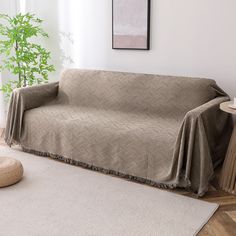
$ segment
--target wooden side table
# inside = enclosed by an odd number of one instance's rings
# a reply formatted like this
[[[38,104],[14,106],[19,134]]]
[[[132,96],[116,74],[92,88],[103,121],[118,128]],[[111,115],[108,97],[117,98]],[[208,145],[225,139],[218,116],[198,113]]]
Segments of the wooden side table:
[[[235,124],[226,155],[221,174],[220,179],[220,186],[223,190],[233,194],[236,194],[236,124]],[[236,109],[229,108],[228,105],[234,103],[231,101],[229,102],[225,102],[221,104],[220,105],[220,109],[228,113],[230,113],[236,115]]]

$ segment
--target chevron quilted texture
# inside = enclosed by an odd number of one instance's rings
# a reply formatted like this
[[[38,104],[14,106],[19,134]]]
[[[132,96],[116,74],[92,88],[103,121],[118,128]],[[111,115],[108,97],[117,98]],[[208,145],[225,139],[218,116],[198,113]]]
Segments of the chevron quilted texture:
[[[193,79],[181,77],[177,77],[150,75],[116,72],[76,70],[72,69],[64,72],[60,81],[59,92],[59,96],[62,102],[66,104],[115,110],[122,110],[130,113],[139,111],[147,113],[160,113],[166,116],[173,117],[177,111],[183,114],[182,116],[188,111],[216,97],[218,92],[211,88],[216,86],[215,81],[204,79]]]
[[[70,159],[75,162],[84,163],[89,166],[148,180],[161,185],[172,187],[183,187],[191,189],[200,195],[204,194],[207,190],[209,181],[214,173],[214,164],[220,162],[224,156],[230,134],[230,117],[219,110],[219,104],[229,98],[216,84],[215,81],[208,79],[162,76],[127,73],[70,69],[63,73],[59,83],[53,85],[47,84],[49,92],[50,88],[55,99],[48,99],[48,102],[39,103],[26,109],[24,105],[30,103],[34,104],[34,99],[39,99],[41,92],[43,100],[45,88],[35,87],[37,97],[32,92],[32,88],[26,88],[24,92],[18,91],[21,96],[12,96],[11,106],[18,106],[20,102],[22,109],[17,114],[9,113],[8,118],[9,128],[8,136],[13,133],[15,129],[13,115],[21,119],[23,125],[20,132],[20,139],[12,139],[6,137],[10,146],[14,141],[21,144],[24,149],[36,152],[54,154],[66,160]],[[30,99],[25,94],[31,94]],[[55,85],[58,92],[55,94]]]

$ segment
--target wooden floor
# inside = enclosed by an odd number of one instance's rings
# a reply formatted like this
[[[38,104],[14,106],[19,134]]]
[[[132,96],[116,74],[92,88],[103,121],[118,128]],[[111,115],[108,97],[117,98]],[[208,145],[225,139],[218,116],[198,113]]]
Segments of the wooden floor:
[[[201,236],[236,236],[236,196],[232,195],[220,190],[218,185],[218,181],[220,173],[220,167],[216,171],[216,178],[212,182],[210,189],[204,197],[200,198],[205,201],[210,202],[219,203],[220,207],[210,220],[204,227],[198,235]],[[190,197],[194,197],[190,193],[180,190],[176,190],[171,192],[173,192],[184,195]],[[2,136],[2,132],[0,129],[0,146],[6,145],[3,140]]]
[[[222,168],[218,168],[216,171],[216,177],[212,182],[210,189],[205,195],[204,197],[200,198],[200,199],[205,201],[210,202],[218,203],[220,206],[216,213],[213,216],[210,220],[201,231],[198,235],[201,236],[236,236],[236,196],[232,195],[221,190],[220,189],[218,185],[218,181],[221,169]],[[191,193],[182,193],[183,195],[191,197]],[[182,192],[178,191],[178,190],[174,192],[180,193]]]

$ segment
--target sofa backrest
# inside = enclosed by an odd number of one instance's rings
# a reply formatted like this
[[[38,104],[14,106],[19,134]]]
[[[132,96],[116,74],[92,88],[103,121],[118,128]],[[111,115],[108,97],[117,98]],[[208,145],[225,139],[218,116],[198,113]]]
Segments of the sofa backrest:
[[[197,78],[193,78],[166,76],[130,73],[74,69],[68,69],[62,73],[59,85],[59,98],[62,103],[80,106],[87,106],[102,109],[109,109],[126,111],[130,112],[141,111],[165,114],[173,111],[174,110],[184,114],[188,111],[218,96],[218,88],[214,80]]]

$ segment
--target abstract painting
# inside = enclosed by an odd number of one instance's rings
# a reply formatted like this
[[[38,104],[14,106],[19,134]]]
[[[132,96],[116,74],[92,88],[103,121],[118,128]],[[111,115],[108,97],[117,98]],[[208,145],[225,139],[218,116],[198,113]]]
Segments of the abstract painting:
[[[150,0],[113,0],[112,15],[113,20],[112,23],[112,49],[130,49],[149,50],[150,20]]]

